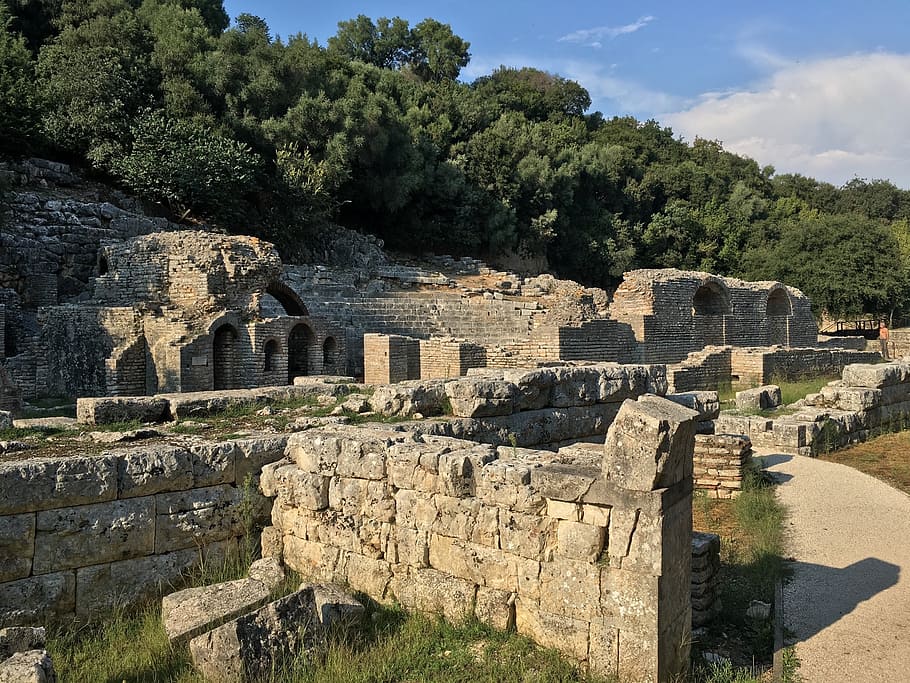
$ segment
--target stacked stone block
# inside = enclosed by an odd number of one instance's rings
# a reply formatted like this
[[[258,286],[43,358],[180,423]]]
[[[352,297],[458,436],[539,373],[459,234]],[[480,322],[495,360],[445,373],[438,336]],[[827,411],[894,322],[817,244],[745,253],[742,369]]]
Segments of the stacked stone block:
[[[344,583],[380,601],[396,601],[410,609],[439,613],[456,620],[470,613],[500,629],[511,625],[543,645],[555,647],[599,672],[629,680],[665,681],[688,666],[691,539],[691,459],[694,412],[656,397],[647,402],[626,401],[612,428],[600,467],[561,464],[556,453],[493,447],[460,440],[364,428],[325,428],[290,437],[286,460],[265,467],[262,479],[263,492],[275,498],[271,527],[263,533],[263,554],[281,554],[286,564],[309,579]]]
[[[363,336],[364,350],[364,382],[370,384],[390,384],[418,378],[415,374],[414,368],[420,365],[420,346],[418,340],[398,335],[367,334]]]
[[[263,465],[282,457],[287,438],[276,436],[186,447],[162,445],[91,455],[0,462],[0,603],[0,626],[44,623],[49,619],[77,616],[85,617],[147,598],[204,558],[215,560],[231,551],[244,531],[239,504],[248,495],[260,518],[267,513],[264,500],[254,491],[244,493],[243,484],[248,475],[256,476]]]
[[[426,379],[458,377],[466,375],[471,368],[481,368],[487,365],[486,349],[478,344],[461,340],[446,338],[432,338],[427,340],[419,339],[419,372],[417,378]]]
[[[751,441],[746,436],[725,434],[698,434],[695,438],[693,469],[695,490],[704,491],[709,498],[720,499],[729,499],[737,497],[742,491],[744,471],[748,468],[752,454]]]
[[[720,537],[714,533],[693,532],[691,545],[692,551],[692,578],[691,583],[692,605],[692,627],[698,628],[709,624],[717,615],[720,611],[722,606],[718,596],[718,591],[720,560]]]

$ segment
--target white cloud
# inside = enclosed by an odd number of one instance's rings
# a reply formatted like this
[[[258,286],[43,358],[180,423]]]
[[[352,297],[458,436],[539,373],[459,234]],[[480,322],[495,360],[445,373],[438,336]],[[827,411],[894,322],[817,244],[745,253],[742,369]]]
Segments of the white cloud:
[[[562,36],[557,41],[581,44],[589,47],[600,48],[604,39],[613,39],[620,36],[633,33],[643,28],[656,18],[650,15],[641,17],[632,23],[616,27],[604,26],[578,30]]]
[[[658,117],[689,140],[699,137],[721,140],[727,150],[753,157],[761,164],[772,164],[778,173],[797,172],[840,185],[854,177],[885,178],[902,187],[910,188],[910,105],[910,54],[874,53],[824,59],[803,63],[786,62],[779,65],[771,77],[754,89],[703,95],[694,106]]]

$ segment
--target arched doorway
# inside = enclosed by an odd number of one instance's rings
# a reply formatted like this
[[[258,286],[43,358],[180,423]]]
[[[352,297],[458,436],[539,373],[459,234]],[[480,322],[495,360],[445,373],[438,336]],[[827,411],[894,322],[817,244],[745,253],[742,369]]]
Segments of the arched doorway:
[[[237,364],[237,331],[231,324],[224,324],[215,331],[213,339],[213,388],[217,390],[232,389],[236,387]]]
[[[306,324],[298,324],[292,329],[288,339],[288,382],[292,385],[294,377],[309,375],[309,352],[315,340],[312,330]]]
[[[323,344],[323,372],[327,374],[337,374],[336,363],[337,359],[338,345],[336,339],[333,337],[327,337]]]
[[[724,345],[726,338],[724,316],[731,314],[730,302],[727,293],[723,287],[717,283],[709,281],[700,286],[693,297],[692,312],[695,325],[695,332],[696,338],[703,346],[716,345]]]
[[[769,292],[766,309],[768,332],[768,344],[789,346],[789,320],[792,315],[792,304],[788,292],[781,286]]]
[[[276,370],[276,363],[275,358],[279,351],[279,346],[276,340],[273,339],[266,342],[264,349],[264,372],[272,372]]]

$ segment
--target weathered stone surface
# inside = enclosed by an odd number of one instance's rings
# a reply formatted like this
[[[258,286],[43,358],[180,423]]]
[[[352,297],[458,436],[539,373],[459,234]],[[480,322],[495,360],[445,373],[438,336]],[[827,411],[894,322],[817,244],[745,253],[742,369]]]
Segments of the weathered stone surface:
[[[253,562],[250,567],[248,573],[248,578],[261,582],[270,590],[281,584],[285,578],[285,571],[283,566],[277,558],[271,557],[264,557]]]
[[[0,629],[0,660],[6,659],[15,653],[28,651],[43,648],[45,644],[46,632],[44,627],[17,626]]]
[[[75,607],[76,579],[74,571],[65,571],[22,579],[0,584],[0,626],[38,625],[51,620],[73,615]]]
[[[34,649],[29,651],[16,653],[0,663],[0,683],[55,683],[56,677],[51,658],[45,650]]]
[[[258,476],[263,466],[283,458],[287,444],[288,437],[284,435],[271,435],[239,440],[233,442],[239,450],[236,457],[235,470],[236,483],[241,486],[248,475]]]
[[[716,391],[693,391],[665,395],[667,399],[695,411],[699,416],[695,419],[699,422],[716,419],[720,413],[720,403]]]
[[[508,415],[513,412],[517,388],[510,382],[484,378],[463,378],[445,384],[445,392],[452,408],[452,414],[459,417],[484,417],[500,415]]]
[[[254,612],[240,617],[190,641],[190,651],[194,666],[208,679],[222,682],[267,680],[277,665],[304,650],[311,649],[319,640],[321,635],[316,614],[312,588],[307,588],[268,604]]]
[[[400,382],[396,384],[377,387],[370,399],[370,405],[373,410],[387,416],[406,416],[420,413],[426,416],[442,414],[445,397],[445,382],[441,380],[424,380]]]
[[[904,383],[910,381],[910,365],[903,362],[893,362],[895,363],[871,364],[855,364],[847,365],[844,369],[842,377],[844,385],[854,387],[881,388]]]
[[[483,586],[479,586],[475,602],[475,615],[479,621],[499,630],[508,630],[514,626],[515,618],[514,603],[516,596],[515,592],[504,591]]]
[[[603,467],[604,476],[623,488],[644,491],[668,487],[691,475],[694,434],[694,419],[697,413],[670,401],[655,396],[634,402],[629,400],[625,401],[607,434]]]
[[[105,613],[118,606],[127,606],[157,597],[161,592],[179,581],[184,573],[204,561],[216,565],[224,561],[229,553],[237,552],[236,540],[209,544],[202,548],[190,548],[162,554],[87,567],[77,570],[76,613],[79,617],[89,617]]]
[[[716,534],[703,532],[693,531],[692,536],[692,553],[693,557],[709,554],[719,554],[720,550],[720,537]]]
[[[0,430],[11,429],[13,426],[13,420],[12,413],[8,411],[0,411]]]
[[[252,578],[248,578],[206,586],[182,590],[165,596],[162,600],[162,623],[169,639],[173,642],[185,641],[219,626],[224,623],[259,607],[267,602],[270,589],[262,582]]]
[[[26,577],[31,573],[32,557],[34,553],[35,529],[35,513],[0,517],[0,559],[0,582],[9,581]]]
[[[236,480],[235,471],[235,462],[240,456],[240,449],[236,441],[231,441],[220,443],[209,443],[193,445],[188,448],[192,467],[193,487],[198,488],[231,483]]]
[[[155,551],[155,500],[151,497],[139,498],[37,512],[35,552],[33,566],[34,573],[42,574],[60,570],[148,555]]]
[[[156,494],[155,552],[161,553],[182,548],[188,548],[238,535],[243,531],[239,507],[243,492],[231,486],[220,485],[174,493]]]
[[[588,651],[588,636],[589,622],[561,615],[552,614],[539,609],[532,603],[526,603],[520,596],[516,602],[516,631],[529,637],[542,646],[554,648],[568,655],[580,660],[586,659]]]
[[[336,627],[346,628],[354,625],[362,619],[364,612],[364,606],[343,590],[334,584],[302,584],[298,590],[312,589],[314,598],[314,607],[318,619],[324,629]]]
[[[781,391],[779,386],[775,385],[765,385],[758,387],[736,392],[735,399],[737,409],[742,410],[764,410],[774,408],[781,404]]]
[[[604,547],[605,528],[572,521],[564,520],[559,523],[557,531],[557,554],[566,558],[592,562],[598,559]]]
[[[113,500],[117,495],[117,459],[110,455],[58,458],[37,458],[16,462],[0,462],[0,514],[11,514]]]
[[[475,584],[435,569],[416,569],[412,568],[402,575],[396,575],[392,582],[392,591],[402,605],[407,608],[437,614],[443,614],[448,620],[459,621],[469,614],[475,594]]]
[[[96,425],[137,420],[144,423],[167,422],[169,405],[166,399],[153,396],[138,396],[136,397],[113,397],[81,398],[77,399],[77,421],[82,424]]]
[[[281,530],[274,526],[266,526],[262,531],[260,536],[261,554],[263,558],[275,558],[279,560],[283,559],[283,534]]]
[[[129,498],[167,491],[178,491],[192,488],[194,484],[193,460],[189,451],[181,448],[167,445],[155,445],[146,447],[130,449],[118,453],[118,498]]]

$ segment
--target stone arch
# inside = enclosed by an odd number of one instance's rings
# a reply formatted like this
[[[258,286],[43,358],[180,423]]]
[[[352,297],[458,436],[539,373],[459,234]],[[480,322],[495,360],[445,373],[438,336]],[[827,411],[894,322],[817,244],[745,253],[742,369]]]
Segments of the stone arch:
[[[725,287],[718,282],[709,280],[702,283],[693,296],[692,305],[695,338],[702,347],[712,345],[723,345],[726,341],[726,324],[725,317],[731,313],[730,297]]]
[[[238,331],[231,323],[224,323],[214,331],[212,344],[213,362],[213,389],[218,390],[232,389],[237,387],[238,361]]]
[[[779,286],[774,288],[769,292],[766,305],[767,327],[768,341],[769,345],[789,346],[789,323],[792,316],[792,301],[785,287]]]
[[[327,372],[327,369],[334,369],[336,364],[338,349],[338,345],[337,341],[334,337],[330,336],[324,340],[322,347],[323,357],[323,364],[324,372]]]
[[[285,284],[279,281],[271,281],[265,292],[279,302],[286,315],[298,317],[308,316],[309,312],[297,293]]]
[[[288,382],[292,384],[295,377],[309,374],[311,358],[311,350],[315,342],[315,334],[307,324],[299,323],[292,328],[287,342],[288,354]]]
[[[269,339],[264,346],[264,372],[272,372],[276,370],[276,357],[280,352],[280,347],[279,342],[275,339]]]
[[[692,305],[693,315],[712,316],[719,316],[731,314],[730,298],[725,288],[717,282],[711,281],[707,281],[700,286],[695,292]]]
[[[776,287],[770,291],[767,301],[766,311],[768,317],[792,316],[792,303],[789,294],[785,288],[781,287]]]

